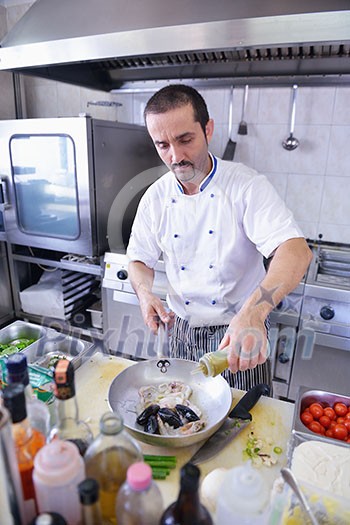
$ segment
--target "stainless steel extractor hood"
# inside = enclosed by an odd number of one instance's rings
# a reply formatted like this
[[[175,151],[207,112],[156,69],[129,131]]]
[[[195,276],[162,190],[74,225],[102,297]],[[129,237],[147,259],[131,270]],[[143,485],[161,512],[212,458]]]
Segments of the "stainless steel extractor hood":
[[[0,69],[20,72],[107,91],[123,88],[144,81],[201,79],[202,83],[219,82],[236,83],[284,80],[333,78],[337,81],[350,81],[350,0],[296,0],[292,1],[232,0],[104,0],[37,0],[3,40],[0,51]]]

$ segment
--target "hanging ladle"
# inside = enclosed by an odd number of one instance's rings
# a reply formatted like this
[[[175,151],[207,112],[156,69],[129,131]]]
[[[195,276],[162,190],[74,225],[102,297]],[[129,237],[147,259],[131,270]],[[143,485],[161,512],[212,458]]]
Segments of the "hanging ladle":
[[[295,120],[296,102],[297,90],[298,86],[297,85],[293,85],[292,90],[292,103],[290,119],[290,133],[287,139],[282,142],[283,147],[287,150],[291,151],[295,149],[299,146],[299,142],[298,139],[293,136],[294,130]]]

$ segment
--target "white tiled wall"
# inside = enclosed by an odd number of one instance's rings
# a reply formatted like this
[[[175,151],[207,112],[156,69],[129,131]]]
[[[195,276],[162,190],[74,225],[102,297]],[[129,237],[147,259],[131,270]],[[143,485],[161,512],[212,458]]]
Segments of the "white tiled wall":
[[[248,124],[248,134],[244,136],[237,134],[241,113],[244,87],[236,87],[233,92],[233,118],[231,139],[237,142],[235,160],[247,164],[267,176],[291,209],[307,237],[314,239],[322,232],[324,240],[350,244],[350,86],[299,87],[297,95],[295,135],[300,141],[299,147],[293,151],[283,150],[282,141],[289,135],[289,117],[291,97],[291,87],[250,87],[245,118]],[[28,117],[74,116],[86,112],[98,118],[143,124],[142,113],[150,94],[110,94],[31,77],[23,77]],[[228,139],[230,89],[205,89],[200,91],[207,101],[209,112],[215,123],[215,131],[210,150],[221,157]],[[123,105],[117,108],[101,107],[87,103],[102,100],[117,101]],[[25,7],[21,6],[20,11],[15,7],[8,8],[8,26],[21,15]]]

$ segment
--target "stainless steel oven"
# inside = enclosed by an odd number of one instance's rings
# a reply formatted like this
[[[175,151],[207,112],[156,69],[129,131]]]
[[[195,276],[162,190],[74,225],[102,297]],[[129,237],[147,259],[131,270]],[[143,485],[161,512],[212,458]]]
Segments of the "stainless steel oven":
[[[295,351],[295,346],[297,341],[302,303],[305,283],[304,280],[289,294],[284,298],[270,314],[270,321],[269,338],[271,354],[272,377],[273,389],[273,397],[278,398],[287,399]]]
[[[346,247],[323,246],[318,249],[313,265],[310,269],[305,287],[304,299],[301,312],[301,320],[289,391],[289,398],[295,400],[300,386],[315,388],[340,394],[349,395],[350,387],[350,249]]]
[[[159,166],[160,161],[144,127],[116,122],[97,120],[85,117],[35,119],[0,121],[0,193],[2,202],[0,212],[0,230],[4,229],[9,243],[89,256],[101,255],[108,250],[108,217],[116,196],[139,174],[155,166]],[[114,209],[118,221],[118,210]]]
[[[103,320],[104,332],[103,345],[109,353],[135,359],[149,359],[156,356],[157,348],[156,338],[145,325],[142,317],[138,299],[131,285],[128,275],[128,259],[125,254],[111,253],[106,253],[104,257],[104,267],[102,287]],[[166,305],[167,280],[163,261],[158,261],[155,270],[153,290]]]

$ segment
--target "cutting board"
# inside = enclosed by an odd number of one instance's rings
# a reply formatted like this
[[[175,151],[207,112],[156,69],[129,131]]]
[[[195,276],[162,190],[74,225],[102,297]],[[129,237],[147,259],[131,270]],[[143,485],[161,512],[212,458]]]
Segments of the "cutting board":
[[[249,432],[253,430],[256,436],[264,441],[268,440],[272,443],[271,447],[278,446],[283,450],[279,457],[276,465],[270,467],[262,466],[260,470],[268,486],[272,487],[274,481],[278,476],[280,470],[286,463],[287,444],[290,434],[294,409],[294,405],[289,403],[270,398],[262,397],[252,411],[253,421],[219,454],[209,461],[199,465],[202,479],[208,473],[214,469],[220,467],[231,468],[242,464],[244,460],[243,451],[246,447]],[[102,414],[109,409],[107,399],[109,386],[114,378],[124,369],[135,364],[133,361],[111,356],[97,352],[91,357],[76,371],[76,387],[80,418],[88,422],[95,436],[98,434],[99,420]],[[165,507],[177,498],[179,487],[179,470],[189,460],[199,447],[197,444],[190,447],[170,449],[139,443],[144,453],[163,455],[173,455],[177,457],[177,468],[164,480],[158,482],[163,498]],[[238,402],[245,392],[233,389],[233,406]]]
[[[99,431],[99,421],[103,413],[110,410],[108,404],[108,390],[111,383],[116,376],[124,369],[135,364],[135,362],[101,353],[97,351],[78,368],[75,375],[76,388],[79,411],[80,418],[88,423],[95,437]]]

